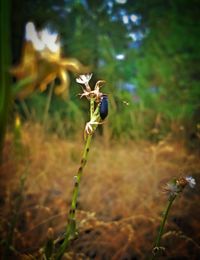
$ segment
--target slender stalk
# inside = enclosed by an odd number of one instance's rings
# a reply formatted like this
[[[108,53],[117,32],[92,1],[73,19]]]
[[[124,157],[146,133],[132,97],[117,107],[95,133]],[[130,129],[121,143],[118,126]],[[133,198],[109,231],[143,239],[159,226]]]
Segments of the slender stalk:
[[[90,118],[92,118],[94,111],[94,102],[95,102],[93,98],[91,98],[90,103]]]
[[[163,233],[165,225],[169,212],[174,200],[175,200],[176,196],[176,195],[170,197],[165,211],[164,210],[164,215],[161,223],[157,237],[155,243],[154,250],[155,248],[159,249],[161,240]],[[151,259],[152,260],[156,258],[156,254],[154,253],[153,252]]]
[[[65,238],[63,242],[58,251],[58,253],[55,259],[60,260],[65,252],[69,245],[70,240],[74,238],[76,235],[77,230],[76,229],[76,220],[75,218],[77,203],[78,196],[80,184],[82,178],[83,170],[87,162],[88,155],[92,138],[92,133],[91,135],[87,135],[81,161],[81,163],[76,176],[75,177],[75,181],[74,188],[72,196],[71,205],[68,218],[68,223],[65,235]],[[90,117],[92,117],[94,109],[94,101],[92,98],[90,101]]]
[[[28,107],[25,101],[23,100],[21,100],[21,104],[23,111],[24,112],[27,119],[30,119],[31,117]]]
[[[48,95],[46,104],[44,113],[43,124],[44,130],[46,129],[46,125],[48,117],[48,114],[52,98],[53,91],[54,87],[54,80],[50,85],[50,87]]]
[[[69,245],[70,240],[74,238],[76,234],[76,222],[75,217],[77,202],[79,189],[82,176],[84,167],[85,167],[87,160],[89,149],[92,137],[92,135],[88,135],[85,142],[85,145],[83,153],[80,167],[79,167],[75,181],[74,187],[71,204],[70,210],[69,212],[68,223],[67,227],[64,241],[60,248],[60,249],[56,258],[57,259],[61,259],[64,253],[68,247]]]

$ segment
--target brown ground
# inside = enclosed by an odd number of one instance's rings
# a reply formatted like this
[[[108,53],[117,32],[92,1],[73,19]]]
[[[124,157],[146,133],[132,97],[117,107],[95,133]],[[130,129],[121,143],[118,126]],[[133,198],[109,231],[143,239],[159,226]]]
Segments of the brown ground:
[[[196,180],[197,184],[194,190],[187,188],[175,202],[169,216],[162,243],[165,248],[164,259],[200,259],[200,223],[199,219],[200,213],[199,201],[200,193],[200,162],[198,154],[187,151],[180,142],[163,141],[154,145],[146,142],[132,143],[105,143],[100,137],[96,136],[91,148],[88,161],[81,184],[77,215],[79,230],[79,237],[71,243],[70,252],[66,254],[65,259],[100,259],[105,260],[146,259],[150,257],[152,248],[161,219],[161,215],[167,202],[167,196],[162,191],[162,185],[172,177],[192,175]],[[69,207],[73,185],[73,178],[79,166],[84,141],[80,137],[77,141],[62,140],[53,135],[45,136],[41,128],[36,125],[25,125],[22,131],[23,148],[19,148],[22,158],[16,156],[16,147],[14,155],[11,133],[7,137],[4,155],[4,161],[0,170],[1,214],[1,229],[2,237],[5,237],[8,223],[12,214],[13,200],[19,193],[17,188],[19,181],[19,177],[23,172],[27,173],[24,197],[19,214],[18,224],[15,230],[15,247],[18,252],[9,259],[33,259],[32,255],[36,254],[47,238],[48,229],[52,227],[54,238],[62,237],[66,224],[67,214]]]

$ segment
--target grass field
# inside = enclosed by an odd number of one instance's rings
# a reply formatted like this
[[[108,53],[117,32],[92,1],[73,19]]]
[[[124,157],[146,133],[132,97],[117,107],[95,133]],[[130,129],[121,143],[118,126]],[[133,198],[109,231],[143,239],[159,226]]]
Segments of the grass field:
[[[149,143],[145,141],[117,143],[104,141],[102,137],[96,136],[93,141],[88,160],[81,183],[77,216],[79,231],[79,237],[71,243],[70,250],[62,259],[111,259],[115,260],[136,259],[147,259],[151,256],[151,252],[164,209],[167,202],[167,196],[162,190],[164,184],[172,178],[180,176],[193,176],[196,180],[197,184],[193,190],[188,188],[180,196],[175,202],[170,213],[162,241],[162,245],[166,248],[165,253],[158,259],[200,259],[200,223],[199,219],[200,213],[199,200],[200,166],[199,153],[188,151],[184,146],[184,142],[176,142],[169,138],[156,144]],[[13,213],[13,202],[19,193],[18,189],[20,174],[27,173],[24,194],[14,235],[14,244],[17,251],[10,259],[34,259],[39,259],[39,250],[49,236],[62,240],[62,236],[65,230],[75,175],[79,166],[83,145],[82,135],[75,140],[60,139],[54,134],[45,134],[39,125],[31,124],[23,125],[21,140],[23,145],[16,150],[13,146],[13,135],[8,132],[4,153],[4,160],[0,170],[1,178],[0,188],[1,196],[1,230],[2,238],[6,238],[7,226]]]

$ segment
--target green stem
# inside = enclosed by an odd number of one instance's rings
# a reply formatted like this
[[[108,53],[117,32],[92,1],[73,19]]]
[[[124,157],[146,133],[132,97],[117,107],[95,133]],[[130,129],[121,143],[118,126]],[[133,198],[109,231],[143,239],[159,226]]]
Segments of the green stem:
[[[160,247],[160,243],[163,233],[166,221],[171,207],[174,200],[175,200],[176,196],[175,194],[175,196],[171,196],[169,199],[166,209],[164,212],[164,214],[159,230],[158,234],[156,239],[154,248],[158,248]],[[155,259],[156,257],[156,256],[154,253],[151,258],[151,260]]]
[[[79,167],[75,181],[74,187],[71,204],[70,210],[69,212],[68,223],[67,227],[64,241],[60,248],[57,256],[56,259],[61,259],[62,257],[69,245],[70,240],[74,238],[76,234],[76,222],[75,217],[77,202],[79,189],[82,176],[83,172],[83,170],[87,162],[87,159],[90,145],[92,137],[92,135],[87,135],[87,136],[83,153],[80,167]]]
[[[91,98],[90,103],[90,117],[91,119],[94,113],[94,101],[95,103],[94,99]]]
[[[46,130],[46,125],[48,117],[49,110],[52,98],[53,91],[54,87],[54,80],[50,85],[50,87],[48,95],[46,104],[44,113],[43,124],[44,130]]]
[[[73,191],[71,205],[68,218],[68,223],[65,235],[65,238],[63,242],[58,251],[58,253],[55,259],[60,260],[65,252],[69,245],[70,240],[74,238],[76,235],[76,218],[75,220],[77,202],[80,184],[83,172],[83,170],[87,162],[88,155],[92,138],[92,133],[91,135],[87,135],[85,142],[84,150],[83,153],[80,166],[76,175],[75,178],[74,190]],[[92,118],[94,111],[94,101],[92,98],[90,101],[90,118]]]
[[[26,100],[21,100],[21,104],[23,111],[24,112],[27,119],[30,119],[31,117],[28,107],[25,101]]]

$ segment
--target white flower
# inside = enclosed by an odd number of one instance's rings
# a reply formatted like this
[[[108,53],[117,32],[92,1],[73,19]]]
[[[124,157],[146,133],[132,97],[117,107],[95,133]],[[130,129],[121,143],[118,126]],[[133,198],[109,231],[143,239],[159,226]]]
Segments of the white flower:
[[[92,76],[92,74],[83,74],[85,75],[80,75],[77,79],[76,77],[76,82],[82,84],[88,85],[89,82]]]
[[[35,49],[39,51],[43,50],[45,47],[45,45],[38,36],[38,32],[36,30],[35,26],[33,22],[28,22],[26,25],[25,33],[25,37],[27,41],[31,41]]]
[[[42,43],[43,42],[45,46],[46,47],[52,52],[57,53],[55,52],[59,51],[60,47],[60,42],[58,40],[58,33],[56,32],[52,32],[47,28],[44,29],[40,32],[39,32]]]
[[[187,181],[189,186],[192,188],[194,188],[194,187],[196,184],[196,182],[194,178],[190,176],[186,176],[188,177],[185,177],[186,181]]]
[[[60,48],[60,43],[58,40],[58,36],[57,32],[52,32],[47,28],[46,28],[39,32],[37,31],[33,22],[28,22],[26,25],[25,33],[25,37],[27,41],[31,41],[34,47],[37,51],[41,51],[45,49],[46,48],[52,52],[56,53]]]
[[[178,194],[180,191],[179,187],[174,183],[172,182],[169,183],[168,182],[164,188],[164,191],[168,193],[170,196],[174,196]]]
[[[101,99],[101,98],[103,95],[104,94],[100,92],[100,89],[105,82],[104,80],[99,80],[96,84],[94,90],[91,90],[91,89],[88,83],[84,83],[86,87],[85,90],[83,87],[82,90],[83,88],[83,93],[81,94],[79,94],[81,98],[85,96],[88,99],[94,98],[97,103],[99,103]],[[81,75],[81,76],[77,79],[75,80],[79,83],[83,82],[82,81],[82,77],[81,79],[80,77],[85,76],[87,75]],[[91,79],[92,74],[87,74],[89,75],[88,78],[90,77]]]

